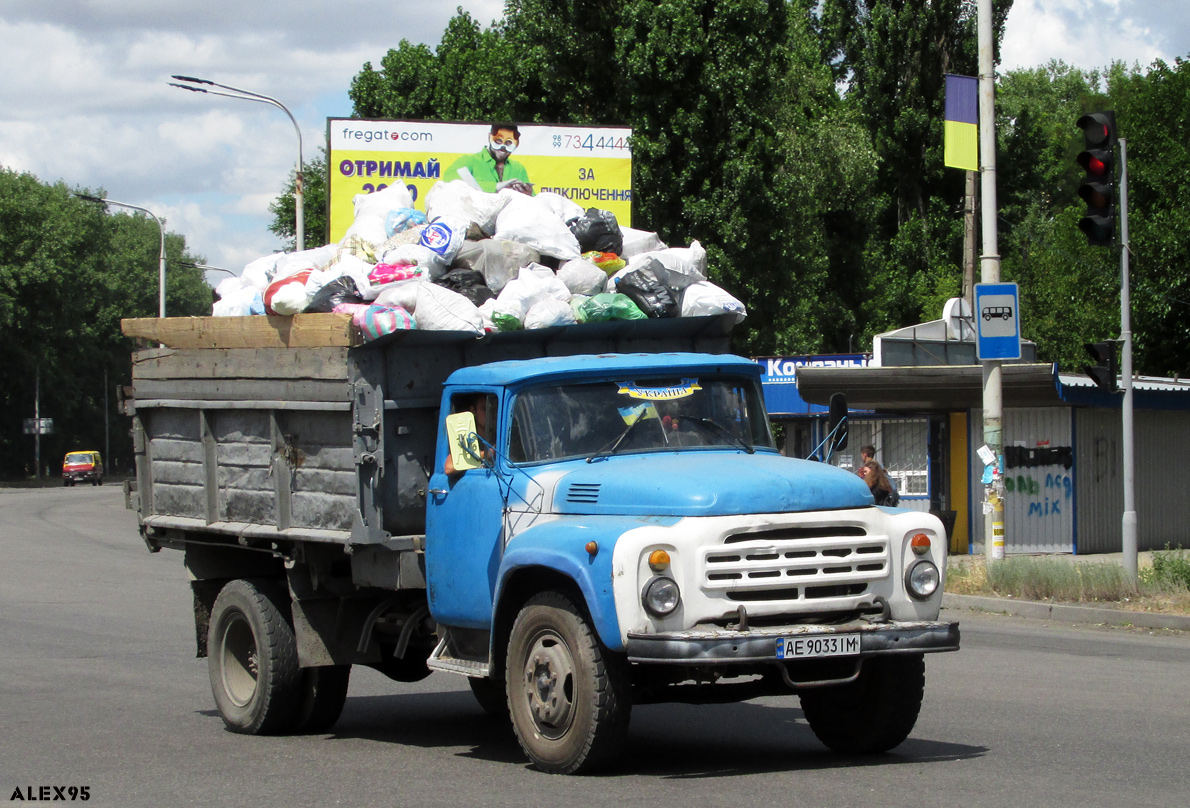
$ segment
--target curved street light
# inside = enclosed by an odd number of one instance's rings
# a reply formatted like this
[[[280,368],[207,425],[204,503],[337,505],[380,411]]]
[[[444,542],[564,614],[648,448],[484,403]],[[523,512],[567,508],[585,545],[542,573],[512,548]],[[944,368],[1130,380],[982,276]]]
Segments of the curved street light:
[[[75,197],[86,201],[103,205],[112,205],[137,210],[145,213],[152,217],[158,223],[161,235],[159,257],[159,318],[166,318],[166,275],[165,230],[164,220],[160,218],[150,210],[144,207],[79,193],[73,193]]]
[[[187,84],[168,83],[173,86],[190,91],[270,104],[282,110],[289,117],[295,128],[298,138],[298,153],[295,183],[295,239],[296,251],[304,251],[304,217],[302,135],[295,117],[282,103],[272,97],[199,78],[179,75],[174,75],[170,77]],[[232,92],[221,92],[190,85],[199,84],[224,89]]]
[[[174,263],[176,264],[201,270],[205,272],[213,271],[226,273],[233,277],[237,277],[237,273],[230,269],[192,262],[183,261],[179,261]]]

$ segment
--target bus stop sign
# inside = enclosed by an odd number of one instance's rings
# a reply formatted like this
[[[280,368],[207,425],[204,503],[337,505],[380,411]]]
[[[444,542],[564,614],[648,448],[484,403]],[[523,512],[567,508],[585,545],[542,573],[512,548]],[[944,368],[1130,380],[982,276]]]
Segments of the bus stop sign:
[[[1018,285],[1014,283],[997,283],[993,284],[976,284],[974,290],[974,316],[976,324],[976,339],[977,357],[981,360],[1008,360],[1021,358],[1019,303]]]

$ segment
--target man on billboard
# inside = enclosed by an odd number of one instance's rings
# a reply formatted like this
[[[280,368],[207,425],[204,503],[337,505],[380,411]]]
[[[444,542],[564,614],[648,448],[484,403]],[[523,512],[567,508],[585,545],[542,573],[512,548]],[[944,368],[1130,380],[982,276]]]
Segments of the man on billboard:
[[[532,189],[525,166],[510,157],[519,144],[520,133],[516,125],[500,123],[491,126],[487,145],[477,153],[463,156],[454,161],[443,174],[441,180],[448,181],[462,178],[460,172],[468,172],[483,191],[491,193],[506,187],[531,195]]]

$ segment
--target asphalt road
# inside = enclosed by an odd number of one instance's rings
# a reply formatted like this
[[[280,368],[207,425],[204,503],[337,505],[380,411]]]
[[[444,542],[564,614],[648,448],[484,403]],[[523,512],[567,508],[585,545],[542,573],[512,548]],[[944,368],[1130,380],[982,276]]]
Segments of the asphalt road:
[[[354,671],[347,707],[332,733],[314,737],[254,738],[227,733],[213,709],[204,660],[195,660],[189,591],[179,552],[147,553],[116,486],[29,490],[0,489],[0,799],[61,794],[86,786],[91,806],[518,806],[553,804],[589,806],[999,806],[1159,807],[1190,806],[1190,635],[1073,627],[998,616],[961,614],[964,650],[928,659],[926,701],[914,734],[892,753],[867,760],[830,755],[814,738],[792,696],[716,706],[663,705],[638,707],[624,760],[607,774],[580,779],[542,775],[528,766],[509,730],[484,716],[461,679],[438,673],[418,685],[400,685],[364,668]]]

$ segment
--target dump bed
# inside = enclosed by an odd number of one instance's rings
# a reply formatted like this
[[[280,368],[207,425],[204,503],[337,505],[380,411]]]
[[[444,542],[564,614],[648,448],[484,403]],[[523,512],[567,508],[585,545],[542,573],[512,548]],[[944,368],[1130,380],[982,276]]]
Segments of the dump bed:
[[[345,314],[292,317],[177,318],[124,321],[124,333],[165,345],[134,353],[132,396],[125,405],[134,418],[138,507],[147,540],[168,543],[218,538],[245,544],[309,541],[412,549],[424,531],[425,487],[432,468],[442,384],[459,367],[509,359],[582,354],[679,351],[727,353],[732,316],[608,322],[482,336],[460,332],[408,331],[364,345]]]

